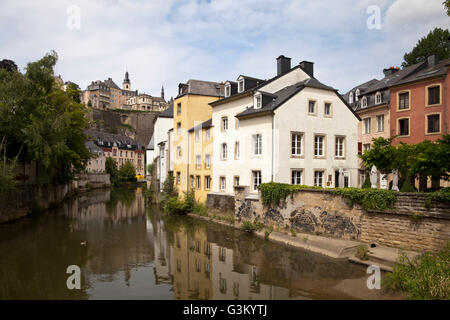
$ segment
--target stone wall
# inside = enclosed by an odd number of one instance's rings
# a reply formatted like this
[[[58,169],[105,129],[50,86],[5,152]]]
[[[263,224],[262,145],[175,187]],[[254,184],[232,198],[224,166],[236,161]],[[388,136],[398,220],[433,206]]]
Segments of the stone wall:
[[[111,185],[110,180],[110,175],[106,173],[85,173],[87,174],[82,174],[78,175],[76,180],[74,182],[74,186],[77,188],[92,188],[92,189],[108,187]]]
[[[48,209],[52,204],[60,202],[66,198],[68,194],[74,191],[75,187],[72,185],[57,186],[47,185],[20,185],[16,187],[16,191],[6,196],[0,197],[0,223],[10,222],[11,221],[22,218],[30,214],[33,208]]]
[[[286,199],[285,203],[278,206],[264,207],[260,198],[248,197],[248,187],[240,186],[235,188],[235,219],[239,222],[245,220],[256,222],[263,222],[265,225],[288,231],[292,228],[298,232],[327,236],[342,239],[353,239],[376,244],[416,251],[431,250],[437,250],[443,247],[446,242],[450,240],[450,203],[432,203],[430,210],[424,207],[425,195],[410,193],[399,193],[393,210],[388,212],[370,212],[366,211],[356,204],[352,206],[348,205],[342,197],[334,194],[329,190],[321,190],[315,189],[303,190]]]
[[[228,215],[234,213],[235,209],[235,196],[221,193],[207,193],[206,207],[208,212],[216,214],[224,215]]]

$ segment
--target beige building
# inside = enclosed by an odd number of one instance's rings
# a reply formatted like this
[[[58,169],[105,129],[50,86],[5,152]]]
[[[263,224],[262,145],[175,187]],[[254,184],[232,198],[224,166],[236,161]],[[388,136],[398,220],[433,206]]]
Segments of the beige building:
[[[98,147],[93,141],[88,141],[84,144],[88,150],[92,155],[92,157],[89,161],[85,170],[89,173],[97,173],[104,172],[105,170],[105,164],[106,158],[102,148]]]
[[[161,112],[167,109],[168,103],[164,99],[164,88],[161,92],[161,97],[155,97],[144,93],[128,98],[126,103],[126,107],[132,110],[143,111],[154,111]]]

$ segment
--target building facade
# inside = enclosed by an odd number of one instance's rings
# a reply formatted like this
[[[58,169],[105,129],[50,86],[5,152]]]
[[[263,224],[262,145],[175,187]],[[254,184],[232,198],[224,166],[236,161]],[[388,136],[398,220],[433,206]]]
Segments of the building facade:
[[[345,186],[357,186],[357,136],[358,117],[351,108],[334,89],[319,82],[313,75],[313,62],[304,61],[291,69],[290,59],[280,55],[277,59],[277,75],[267,81],[240,75],[237,80],[237,89],[235,95],[232,88],[225,86],[225,99],[211,103],[213,110],[212,122],[214,135],[213,178],[213,192],[218,193],[234,194],[233,185],[249,185],[251,192],[257,193],[259,184],[272,181],[293,184],[329,187],[336,187],[339,169],[344,170]]]
[[[167,109],[168,103],[164,99],[162,90],[162,97],[155,97],[144,93],[131,97],[127,101],[125,108],[129,108],[130,110],[143,111],[152,111],[161,112]]]
[[[102,148],[98,147],[93,141],[88,141],[84,144],[88,150],[92,155],[92,157],[89,161],[86,167],[86,171],[89,173],[98,173],[105,172],[105,164],[106,158]]]
[[[145,174],[145,149],[135,141],[123,135],[117,134],[113,134],[91,130],[87,130],[85,135],[94,139],[94,143],[103,150],[105,158],[111,157],[115,160],[119,169],[123,165],[127,162],[131,162],[136,170],[136,175],[142,178]]]
[[[215,82],[195,80],[190,80],[186,83],[180,83],[178,95],[174,100],[173,125],[173,132],[171,135],[172,151],[170,156],[173,161],[173,172],[175,180],[175,185],[180,193],[185,192],[190,190],[190,183],[189,178],[191,174],[189,170],[190,154],[189,149],[190,147],[188,130],[198,125],[211,118],[212,109],[209,103],[218,100],[222,95],[220,83]]]

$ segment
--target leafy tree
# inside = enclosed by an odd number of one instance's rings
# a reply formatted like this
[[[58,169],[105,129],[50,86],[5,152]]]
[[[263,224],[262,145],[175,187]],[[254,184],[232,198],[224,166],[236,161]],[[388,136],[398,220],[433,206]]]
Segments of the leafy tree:
[[[444,0],[444,2],[443,3],[445,8],[447,12],[447,15],[450,16],[450,0]]]
[[[87,123],[84,106],[75,101],[65,92],[55,85],[54,72],[54,67],[57,61],[57,54],[53,51],[37,61],[28,64],[24,74],[13,68],[0,68],[0,140],[4,163],[8,160],[22,162],[36,162],[41,183],[65,184],[71,181],[77,173],[83,172],[87,162],[91,156],[84,144],[86,138],[84,133]]]
[[[111,184],[115,185],[119,183],[118,171],[116,162],[113,158],[109,157],[107,157],[105,163],[105,170],[109,175],[110,173],[110,178]]]
[[[124,164],[123,164],[119,170],[119,178],[121,182],[133,182],[137,181],[135,168],[134,167],[130,161],[128,161]]]
[[[365,151],[360,157],[363,161],[365,167],[370,169],[374,164],[378,170],[383,173],[386,174],[390,173],[394,168],[394,165],[396,157],[396,151],[395,147],[391,145],[394,138],[386,139],[379,137],[381,138],[374,139],[370,150]]]
[[[174,185],[175,179],[173,175],[174,174],[169,173],[167,176],[165,182],[164,180],[162,191],[164,196],[168,198],[179,195]]]
[[[3,59],[4,60],[0,61],[0,68],[5,70],[9,72],[13,72],[18,71],[18,68],[15,62],[11,60]]]
[[[75,102],[80,103],[81,103],[81,98],[80,100],[81,92],[80,87],[76,84],[72,82],[69,82],[66,88],[66,91],[70,98],[71,97]]]
[[[427,57],[433,54],[438,54],[441,59],[445,59],[450,58],[450,33],[448,29],[435,28],[434,30],[429,32],[429,33],[426,37],[422,37],[417,43],[410,53],[404,53],[404,62],[402,63],[402,67],[407,67],[422,61],[426,61]]]

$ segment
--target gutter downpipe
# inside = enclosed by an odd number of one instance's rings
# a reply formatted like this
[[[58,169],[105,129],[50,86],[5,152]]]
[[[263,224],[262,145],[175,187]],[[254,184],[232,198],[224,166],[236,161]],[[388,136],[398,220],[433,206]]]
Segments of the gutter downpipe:
[[[190,136],[189,131],[185,131],[187,132],[187,175],[186,179],[187,187],[187,192],[189,192],[190,178],[189,173],[189,169],[190,151]]]
[[[273,110],[272,112],[272,146],[271,150],[272,154],[271,169],[271,180],[273,183],[274,179],[274,147],[275,149],[274,142],[274,116],[275,114]]]
[[[449,71],[449,68],[447,68],[447,72],[444,78],[443,101],[443,107],[444,127],[442,131],[446,134],[448,134],[448,121],[447,116],[448,108],[447,101],[448,103],[447,96],[447,79]]]

